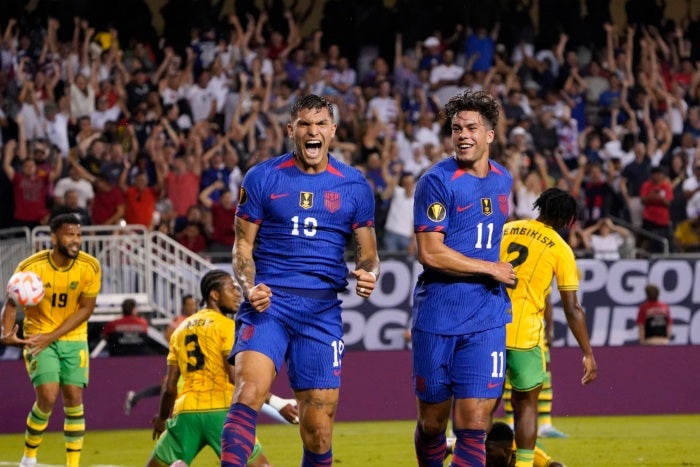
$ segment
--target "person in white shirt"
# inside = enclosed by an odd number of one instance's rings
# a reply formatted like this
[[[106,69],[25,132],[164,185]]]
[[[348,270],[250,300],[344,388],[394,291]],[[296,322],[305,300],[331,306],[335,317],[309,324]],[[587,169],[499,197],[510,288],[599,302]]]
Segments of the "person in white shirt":
[[[198,78],[196,85],[190,87],[187,95],[187,99],[190,105],[193,123],[205,120],[210,120],[215,115],[217,108],[217,101],[216,96],[208,86],[210,81],[211,73],[207,70],[202,70]]]
[[[68,132],[68,128],[70,117],[65,113],[59,112],[57,106],[51,101],[47,101],[44,105],[44,116],[43,125],[46,136],[50,143],[58,148],[63,158],[68,156],[70,149],[70,145]]]
[[[600,218],[596,223],[582,230],[583,236],[584,244],[592,249],[594,258],[604,260],[619,260],[621,257],[620,248],[625,242],[626,238],[630,236],[630,231],[623,227],[614,224],[610,218]]]
[[[413,214],[415,178],[411,172],[400,172],[391,178],[387,187],[382,194],[382,199],[391,199],[382,241],[385,252],[415,254],[416,248],[413,221]]]
[[[56,184],[54,190],[54,201],[55,205],[63,205],[66,192],[71,190],[76,192],[78,199],[77,206],[88,210],[94,197],[93,185],[86,179],[81,177],[81,173],[79,169],[75,167],[76,162],[72,160],[68,172],[68,176],[59,179]]]
[[[443,63],[436,65],[431,69],[429,78],[431,90],[436,91],[445,86],[451,85],[455,86],[459,84],[461,78],[464,73],[464,68],[454,63],[454,52],[448,48],[443,54]]]
[[[122,112],[120,105],[116,104],[109,108],[108,96],[102,95],[97,100],[97,107],[95,111],[90,114],[90,120],[92,127],[96,130],[101,131],[104,129],[106,122],[111,121],[117,122]]]

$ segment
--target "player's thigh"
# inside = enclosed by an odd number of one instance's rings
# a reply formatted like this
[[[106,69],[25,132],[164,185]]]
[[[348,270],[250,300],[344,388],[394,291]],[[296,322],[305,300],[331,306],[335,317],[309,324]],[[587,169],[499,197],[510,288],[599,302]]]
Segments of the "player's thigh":
[[[507,364],[508,372],[512,387],[515,391],[525,392],[529,391],[543,384],[546,374],[546,360],[544,350],[540,345],[532,349],[526,350],[519,350],[509,349],[507,352]]]
[[[344,344],[340,301],[336,299],[331,300],[302,297],[295,297],[287,303],[296,308],[297,312],[287,324],[292,328],[289,350],[286,360],[288,374],[291,387],[296,391],[311,389],[335,389],[340,387],[341,383],[342,361],[344,354]]]
[[[448,336],[436,334],[414,329],[412,333],[412,344],[413,380],[416,397],[421,401],[430,404],[440,403],[453,397],[452,390],[451,369],[459,336]]]
[[[278,306],[276,300],[271,303],[271,308],[262,313],[255,311],[246,301],[236,315],[236,336],[234,345],[228,361],[233,363],[237,355],[242,352],[251,351],[260,353],[271,359],[278,373],[283,363],[289,340],[289,336],[284,324],[271,312],[272,308]]]
[[[60,368],[60,381],[61,385],[71,385],[83,388],[88,384],[89,378],[89,349],[86,341],[56,341],[59,354]]]
[[[339,399],[339,389],[308,389],[310,390],[295,391],[294,393],[297,400],[300,417],[300,424],[308,426],[323,426],[329,423],[335,415]]]
[[[166,430],[160,437],[157,442],[153,452],[153,457],[162,463],[169,465],[178,460],[183,460],[188,466],[203,446],[201,432],[202,428],[201,421],[197,413],[181,413],[166,422]],[[219,442],[223,423],[218,426]]]
[[[496,399],[501,396],[505,375],[506,366],[505,327],[498,327],[466,335],[460,337],[456,348],[450,375],[453,383],[453,390],[455,399],[466,399],[470,398],[487,399]]]
[[[33,385],[36,387],[49,383],[60,383],[60,373],[61,369],[60,358],[56,341],[43,350],[36,356],[31,355],[26,346],[23,352],[23,356],[27,372]]]

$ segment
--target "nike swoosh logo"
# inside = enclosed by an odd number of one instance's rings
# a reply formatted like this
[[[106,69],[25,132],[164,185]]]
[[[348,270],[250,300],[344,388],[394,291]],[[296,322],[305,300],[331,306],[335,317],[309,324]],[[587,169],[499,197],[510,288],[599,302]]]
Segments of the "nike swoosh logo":
[[[496,383],[490,382],[487,385],[488,389],[493,389],[501,385],[499,384],[501,383]]]
[[[289,193],[285,193],[279,194],[272,193],[269,198],[273,200],[285,197],[289,195]]]
[[[470,208],[474,204],[468,204],[470,205],[462,206],[457,206],[457,212],[462,212]]]

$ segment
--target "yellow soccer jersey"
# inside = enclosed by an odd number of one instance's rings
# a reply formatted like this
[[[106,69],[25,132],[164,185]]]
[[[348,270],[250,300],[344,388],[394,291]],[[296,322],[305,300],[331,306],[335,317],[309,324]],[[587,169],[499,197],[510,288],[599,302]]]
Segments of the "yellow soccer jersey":
[[[544,326],[543,322],[545,301],[551,290],[552,277],[556,277],[559,291],[573,291],[578,290],[579,279],[574,254],[567,242],[552,228],[536,220],[517,220],[506,224],[501,244],[500,257],[502,261],[510,262],[514,267],[517,280],[516,285],[508,290],[512,304],[512,322],[506,325],[506,346],[512,349],[532,349],[544,341]]]
[[[230,381],[226,360],[233,346],[235,325],[234,321],[215,310],[203,309],[184,320],[173,333],[170,339],[170,348],[167,358],[167,365],[178,366],[181,374],[182,387],[178,392],[178,396],[174,405],[173,415],[186,411],[202,411],[228,408],[232,398],[234,387]]]
[[[15,271],[32,271],[38,274],[44,284],[45,296],[38,305],[25,308],[25,317],[23,326],[25,337],[35,334],[52,332],[71,315],[77,312],[80,296],[96,297],[100,291],[101,283],[101,268],[99,262],[95,257],[83,252],[79,252],[78,257],[65,268],[60,268],[52,262],[50,255],[50,250],[44,250],[34,254],[21,262]],[[87,321],[77,327],[60,338],[61,341],[83,341],[87,339]]]

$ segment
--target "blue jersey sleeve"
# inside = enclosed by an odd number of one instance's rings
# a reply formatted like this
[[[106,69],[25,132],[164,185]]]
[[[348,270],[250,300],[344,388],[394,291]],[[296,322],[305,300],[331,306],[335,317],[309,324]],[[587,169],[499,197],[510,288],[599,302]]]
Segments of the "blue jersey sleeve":
[[[452,203],[452,195],[446,187],[441,178],[433,171],[429,171],[420,178],[416,186],[414,198],[414,230],[416,233],[423,232],[438,232],[447,233],[449,226],[450,216],[447,215],[448,210]]]
[[[264,211],[263,203],[264,197],[263,188],[264,176],[264,171],[258,166],[254,166],[246,174],[242,182],[239,195],[239,203],[237,207],[236,215],[241,218],[247,221],[259,224],[262,222]]]
[[[353,230],[362,227],[374,227],[374,218],[375,208],[374,195],[371,187],[367,181],[363,177],[356,185],[357,192],[354,199],[356,204],[356,213],[352,224]]]

